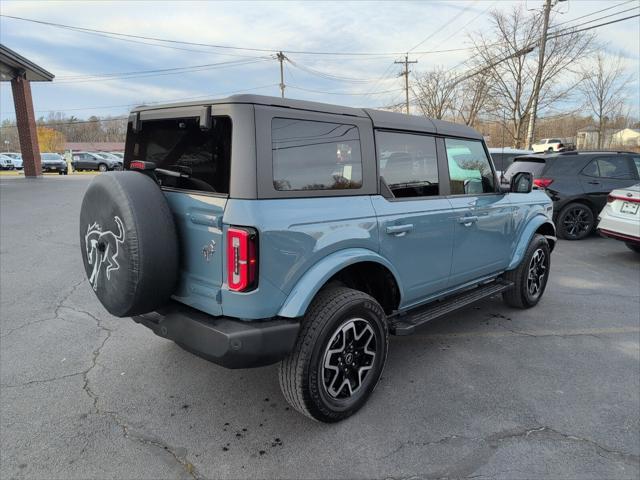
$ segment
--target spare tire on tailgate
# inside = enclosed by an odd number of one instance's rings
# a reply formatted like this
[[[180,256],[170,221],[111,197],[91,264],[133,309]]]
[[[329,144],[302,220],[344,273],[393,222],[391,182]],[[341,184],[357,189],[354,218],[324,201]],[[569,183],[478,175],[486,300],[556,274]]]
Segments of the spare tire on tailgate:
[[[84,266],[88,278],[98,298],[107,310],[115,316],[124,317],[145,313],[156,309],[168,301],[175,288],[178,275],[178,242],[175,223],[165,197],[157,184],[143,173],[129,171],[104,173],[97,176],[88,187],[83,200],[80,215],[80,241]]]

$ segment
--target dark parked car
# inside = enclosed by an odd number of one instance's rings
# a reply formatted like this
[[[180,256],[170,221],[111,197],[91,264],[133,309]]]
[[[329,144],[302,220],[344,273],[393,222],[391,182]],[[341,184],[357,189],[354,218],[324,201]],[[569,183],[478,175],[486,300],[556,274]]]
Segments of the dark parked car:
[[[56,153],[41,153],[41,166],[43,172],[56,172],[60,175],[67,175],[67,164],[64,158],[60,155]]]
[[[103,155],[98,153],[88,152],[74,152],[72,158],[72,166],[74,171],[95,170],[102,172],[105,172],[111,170],[122,170],[122,161],[114,157]]]
[[[534,177],[534,183],[537,187],[545,190],[554,202],[554,218],[557,228],[558,236],[570,240],[577,240],[585,238],[594,230],[597,216],[607,202],[607,197],[611,190],[625,188],[637,183],[640,176],[640,154],[629,152],[580,152],[572,151],[541,156],[537,155],[518,157],[505,173],[503,182],[507,184],[514,173],[526,171],[531,172]]]

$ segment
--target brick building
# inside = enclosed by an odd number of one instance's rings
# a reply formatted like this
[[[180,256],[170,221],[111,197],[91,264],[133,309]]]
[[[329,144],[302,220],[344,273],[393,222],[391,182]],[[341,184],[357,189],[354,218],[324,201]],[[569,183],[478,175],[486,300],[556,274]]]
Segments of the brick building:
[[[36,177],[41,176],[41,163],[30,83],[34,81],[53,81],[54,75],[5,46],[0,43],[0,81],[11,81],[13,98],[16,115],[16,120],[23,162],[25,177]]]

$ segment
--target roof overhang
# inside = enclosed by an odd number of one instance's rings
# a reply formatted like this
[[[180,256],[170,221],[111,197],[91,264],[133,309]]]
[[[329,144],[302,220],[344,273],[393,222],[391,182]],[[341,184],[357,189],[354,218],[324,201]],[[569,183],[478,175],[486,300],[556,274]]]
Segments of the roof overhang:
[[[30,81],[53,81],[54,75],[17,53],[0,43],[0,81],[9,81],[19,76],[23,76]]]

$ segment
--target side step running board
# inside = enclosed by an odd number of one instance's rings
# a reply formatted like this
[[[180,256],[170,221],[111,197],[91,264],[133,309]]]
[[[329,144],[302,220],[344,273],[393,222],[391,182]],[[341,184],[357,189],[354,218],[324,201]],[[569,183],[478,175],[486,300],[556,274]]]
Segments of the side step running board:
[[[424,324],[429,321],[476,302],[482,299],[502,292],[509,289],[513,286],[513,282],[508,282],[501,280],[484,285],[475,288],[442,300],[437,301],[395,318],[392,318],[389,327],[391,334],[402,336],[414,333],[415,328]]]

